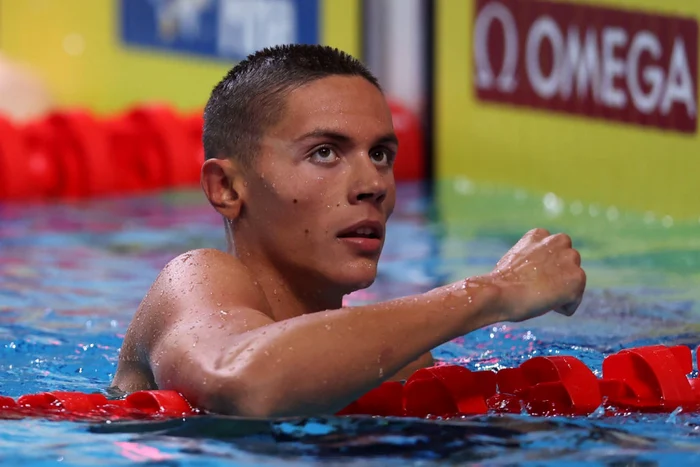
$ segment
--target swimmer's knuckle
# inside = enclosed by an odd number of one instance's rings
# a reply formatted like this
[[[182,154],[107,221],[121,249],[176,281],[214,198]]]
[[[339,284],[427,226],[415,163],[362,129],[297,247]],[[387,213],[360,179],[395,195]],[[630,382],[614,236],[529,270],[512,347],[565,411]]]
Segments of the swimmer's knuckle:
[[[537,238],[546,237],[550,234],[549,233],[546,229],[537,227],[539,228],[533,228],[526,234],[530,237],[535,237]]]
[[[581,256],[579,252],[577,250],[573,249],[569,249],[568,251],[567,249],[567,254],[570,260],[577,264],[580,263]]]
[[[570,236],[564,233],[558,233],[551,235],[548,239],[551,243],[565,247],[570,248],[572,244],[572,241]]]

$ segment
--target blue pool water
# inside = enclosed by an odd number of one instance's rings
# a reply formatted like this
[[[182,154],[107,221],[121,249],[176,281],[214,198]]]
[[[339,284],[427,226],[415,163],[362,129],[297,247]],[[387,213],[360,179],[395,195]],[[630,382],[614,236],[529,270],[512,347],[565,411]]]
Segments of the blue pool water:
[[[348,298],[351,303],[361,303],[421,292],[449,281],[488,271],[523,233],[536,225],[572,234],[589,276],[589,290],[578,314],[572,318],[548,316],[525,323],[500,325],[483,329],[434,349],[437,359],[475,369],[511,367],[534,355],[573,354],[599,373],[603,357],[622,348],[658,343],[697,346],[700,342],[700,226],[697,220],[680,222],[662,214],[620,212],[617,208],[580,202],[457,180],[439,184],[432,200],[416,185],[401,185],[377,282],[370,288]],[[433,465],[437,464],[546,465],[596,463],[600,465],[655,465],[690,464],[700,460],[700,416],[678,412],[674,414],[618,417],[538,418],[527,416],[481,416],[449,421],[397,420],[366,418],[326,418],[261,422],[219,417],[153,422],[97,424],[47,421],[34,419],[0,421],[0,461],[9,465],[52,465],[58,461],[71,465],[154,463],[160,465]],[[112,379],[122,338],[133,312],[163,264],[188,248],[224,247],[221,221],[197,191],[110,200],[36,206],[0,204],[0,394],[12,396],[51,390],[103,391]]]

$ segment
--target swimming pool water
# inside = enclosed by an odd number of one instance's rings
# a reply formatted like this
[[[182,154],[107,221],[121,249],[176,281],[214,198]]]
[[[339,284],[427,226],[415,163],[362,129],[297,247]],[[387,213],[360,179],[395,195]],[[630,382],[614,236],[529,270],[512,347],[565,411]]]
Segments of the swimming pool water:
[[[513,367],[531,356],[554,354],[574,355],[599,372],[603,357],[622,348],[658,343],[697,346],[700,342],[700,220],[679,221],[660,214],[623,212],[614,207],[560,199],[553,194],[537,194],[455,180],[439,184],[430,199],[419,184],[400,184],[397,209],[389,225],[388,240],[375,285],[348,298],[351,303],[362,303],[415,293],[470,275],[487,272],[523,233],[536,225],[569,233],[582,254],[590,285],[583,304],[575,317],[548,316],[524,323],[492,326],[441,346],[433,352],[438,359],[475,369]],[[700,460],[700,415],[679,413],[609,418],[538,418],[526,416],[482,416],[442,422],[433,421],[335,417],[263,422],[220,417],[154,422],[96,424],[46,421],[34,419],[0,421],[0,463],[31,465],[62,463],[74,465],[153,463],[168,465],[426,465],[441,464],[538,465],[593,462],[603,465],[652,465],[689,464]],[[11,396],[50,390],[103,391],[111,381],[123,335],[140,300],[164,263],[185,250],[201,247],[224,247],[221,221],[197,190],[123,199],[43,205],[0,204],[0,394]]]

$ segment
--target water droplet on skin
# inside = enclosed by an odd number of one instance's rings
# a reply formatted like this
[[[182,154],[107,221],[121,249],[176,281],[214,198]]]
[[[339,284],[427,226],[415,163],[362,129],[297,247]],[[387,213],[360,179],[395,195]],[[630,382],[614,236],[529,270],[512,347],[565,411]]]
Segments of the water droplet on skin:
[[[379,377],[382,378],[384,376],[384,372],[383,368],[380,367],[379,370]]]
[[[326,330],[331,330],[331,325],[327,324],[325,326]]]

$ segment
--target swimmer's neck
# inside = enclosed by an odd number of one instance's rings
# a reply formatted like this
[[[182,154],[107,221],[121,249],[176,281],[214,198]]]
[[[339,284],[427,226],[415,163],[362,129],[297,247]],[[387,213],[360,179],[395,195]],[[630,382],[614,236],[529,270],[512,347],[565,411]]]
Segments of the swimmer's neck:
[[[320,280],[315,280],[304,274],[285,273],[277,268],[265,257],[242,247],[233,248],[233,243],[229,242],[228,252],[234,256],[249,270],[251,278],[262,290],[270,306],[272,317],[275,321],[281,321],[311,313],[322,311],[338,309],[342,307],[344,292],[336,289],[330,284],[325,284]]]

